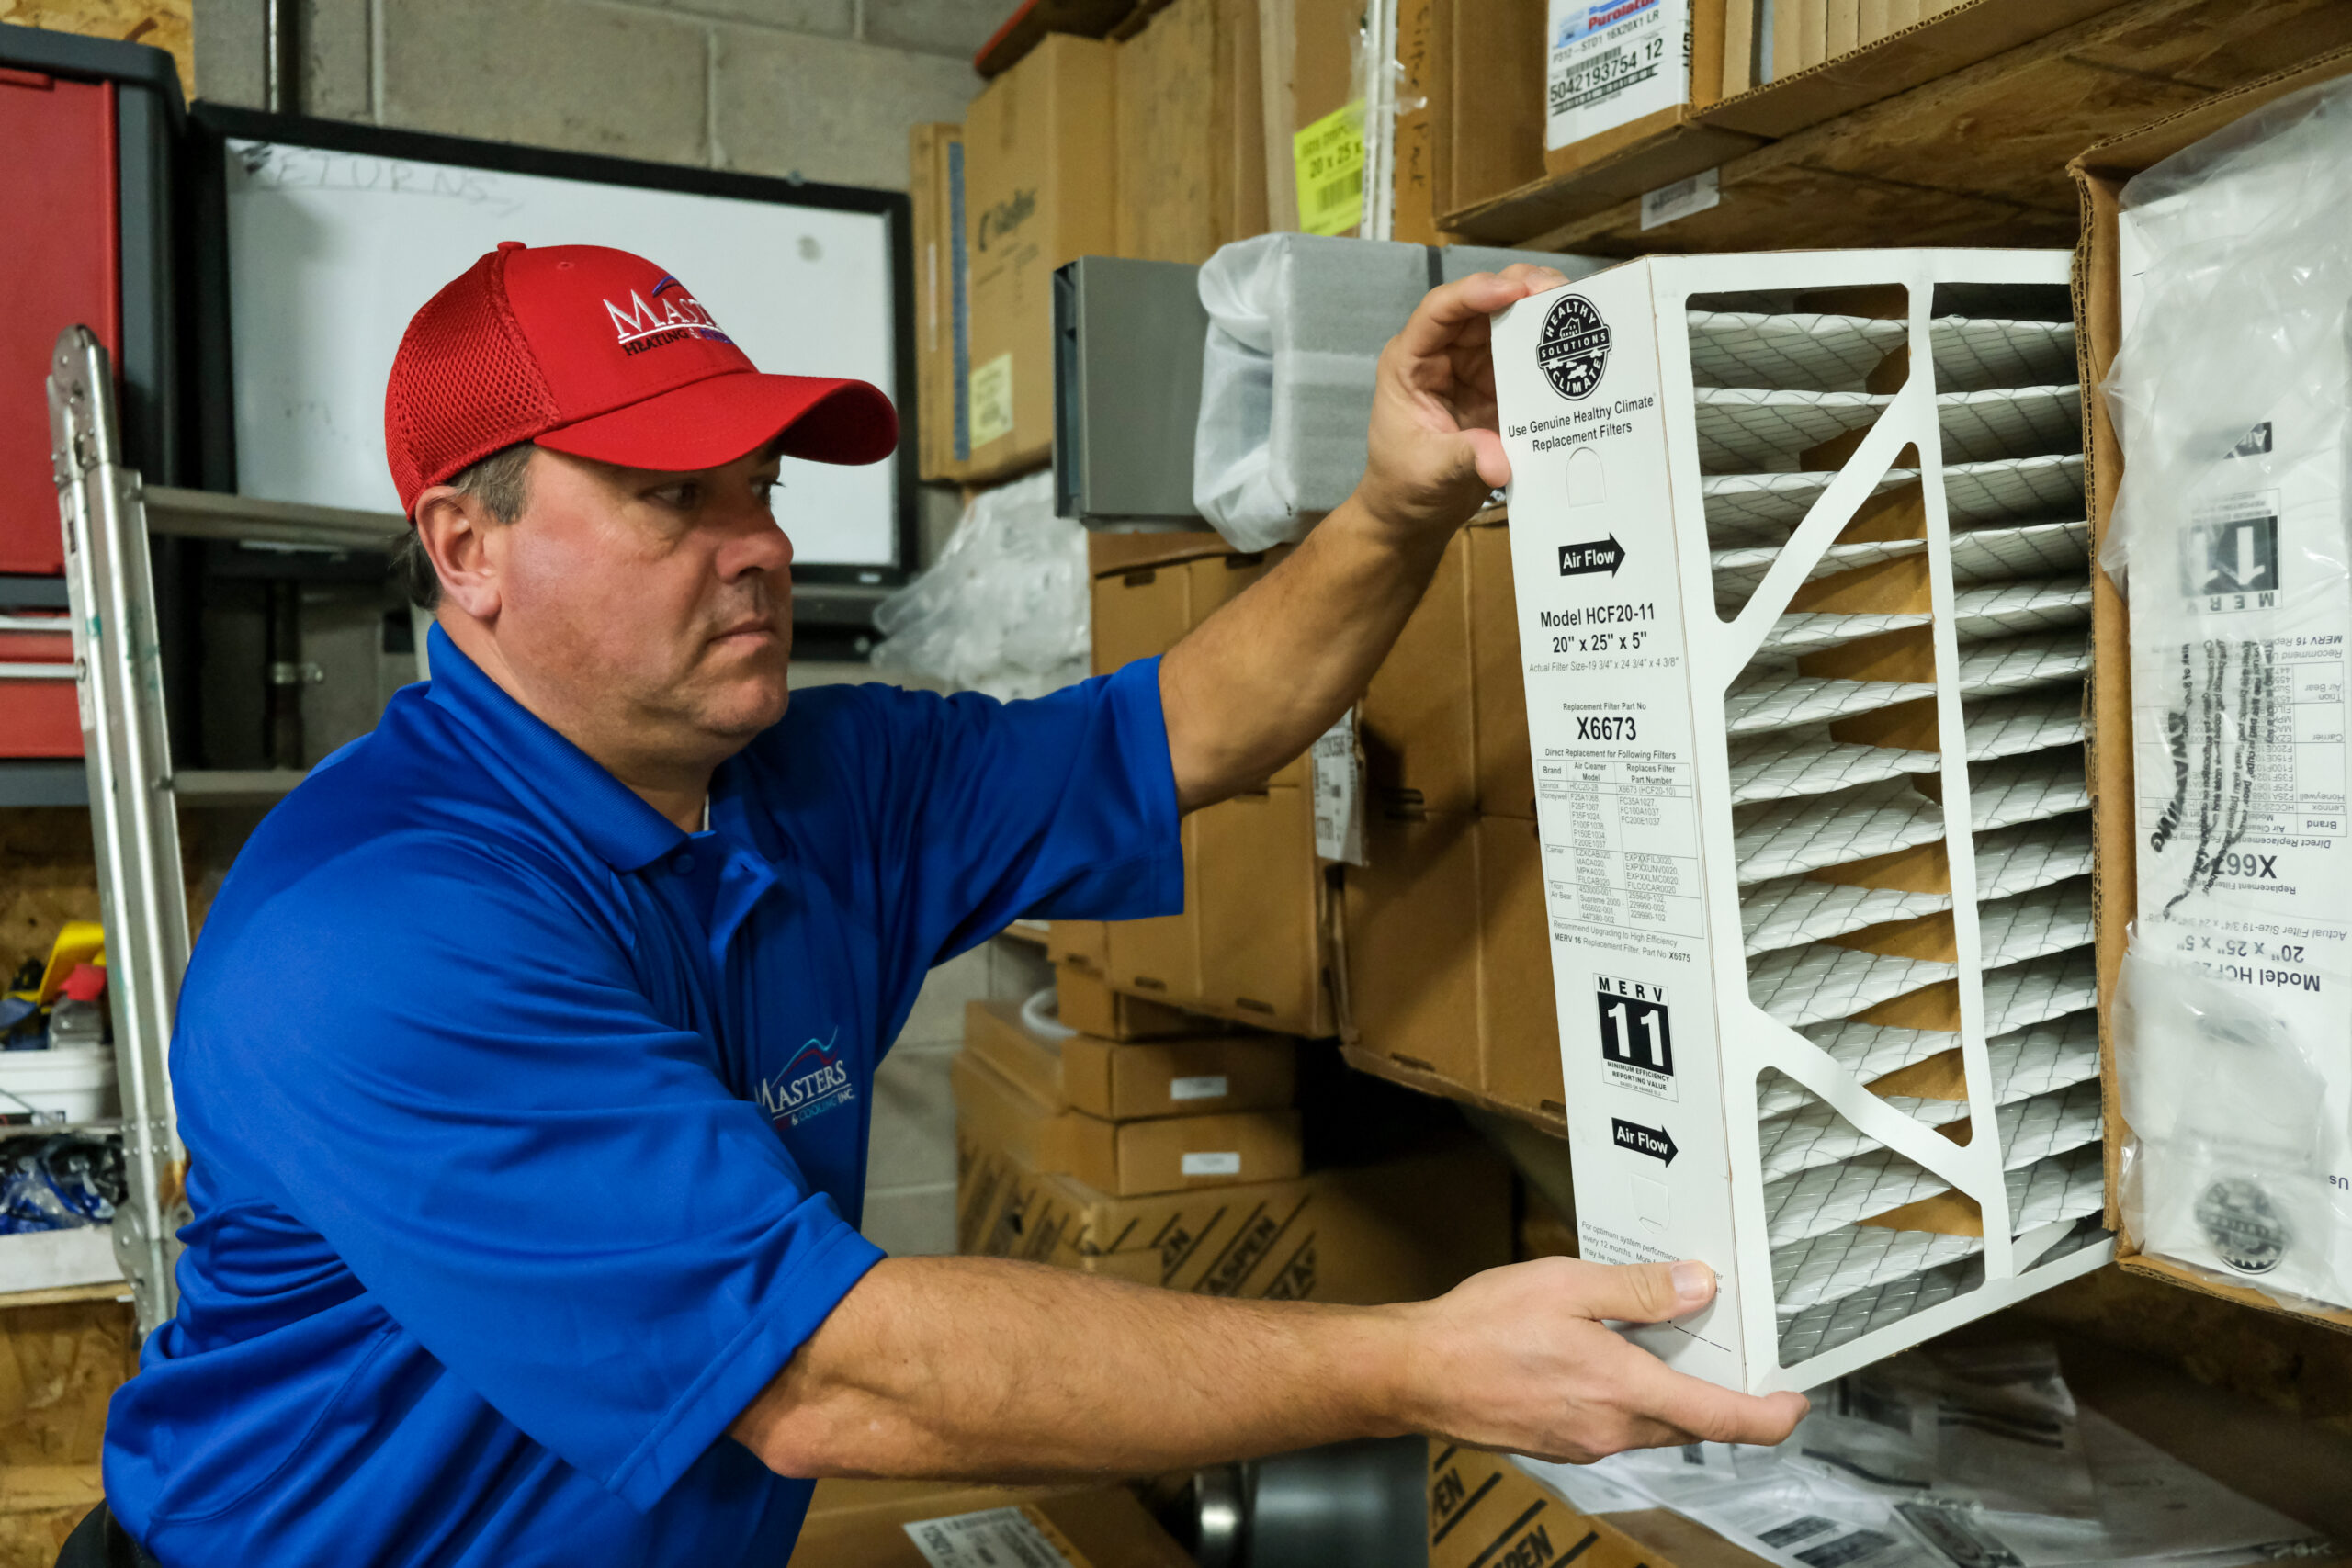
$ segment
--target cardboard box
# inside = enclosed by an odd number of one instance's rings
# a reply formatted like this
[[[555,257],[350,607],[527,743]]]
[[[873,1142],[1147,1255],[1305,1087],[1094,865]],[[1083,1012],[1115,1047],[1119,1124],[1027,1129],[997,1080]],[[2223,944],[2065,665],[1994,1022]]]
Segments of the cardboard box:
[[[929,1521],[949,1520],[989,1510],[1011,1510],[1021,1517],[1001,1534],[982,1538],[1011,1560],[1044,1561],[1035,1544],[1042,1540],[1074,1568],[1188,1568],[1192,1561],[1125,1486],[1090,1488],[1002,1488],[947,1483],[820,1480],[792,1558],[793,1568],[923,1568],[941,1560],[917,1546],[914,1532]]]
[[[1426,1299],[1510,1257],[1510,1175],[1484,1147],[1469,1145],[1366,1166],[1322,1170],[1293,1180],[1229,1186],[1206,1191],[1119,1199],[1066,1177],[1038,1174],[998,1145],[959,1128],[958,1239],[964,1254],[1016,1258],[1136,1282],[1212,1295],[1368,1304]]]
[[[1489,525],[1474,525],[1468,531],[1471,642],[1476,735],[1476,808],[1484,815],[1534,819],[1534,792],[1507,520]]]
[[[1039,1100],[969,1049],[956,1057],[951,1069],[959,1127],[1043,1174],[1067,1175],[1109,1195],[1135,1196],[1295,1178],[1301,1168],[1298,1113],[1294,1111],[1256,1111],[1114,1122]]]
[[[1731,1543],[1704,1526],[1665,1508],[1589,1515],[1578,1510],[1503,1456],[1431,1441],[1429,1502],[1430,1568],[1487,1568],[1498,1564],[1548,1564],[1573,1561],[1591,1568],[1769,1568],[1768,1562]]]
[[[1179,915],[1113,923],[1105,939],[1103,973],[1114,988],[1199,1012],[1295,1034],[1321,1036],[1336,1032],[1328,980],[1328,886],[1315,852],[1308,760],[1302,755],[1277,770],[1263,787],[1195,812],[1182,825],[1187,908]],[[1090,538],[1094,671],[1102,673],[1165,651],[1265,574],[1283,552],[1238,556],[1213,535],[1097,535]]]
[[[1625,7],[1626,20],[1604,26],[1582,45],[1560,46],[1557,37],[1565,21],[1582,21],[1586,7],[1570,0],[1555,0],[1550,9],[1555,38],[1543,66],[1547,94],[1544,168],[1553,175],[1570,174],[1614,158],[1678,141],[1693,146],[1711,138],[1695,125],[1695,115],[1716,100],[1722,87],[1725,0],[1658,0],[1653,7]],[[1613,73],[1607,68],[1611,56],[1656,66]],[[1615,89],[1606,85],[1611,74],[1627,85]],[[1563,111],[1559,105],[1582,102],[1589,106]],[[1804,0],[1816,11],[1824,0]],[[1744,146],[1725,146],[1724,156]]]
[[[1367,866],[1348,871],[1345,918],[1349,1017],[1353,1030],[1346,1052],[1351,1064],[1416,1089],[1491,1106],[1559,1134],[1566,1117],[1557,1021],[1546,984],[1550,962],[1536,829],[1533,820],[1374,808],[1367,829]]]
[[[971,480],[1008,477],[1048,460],[1053,434],[1052,276],[1056,269],[1080,255],[1115,252],[1114,45],[1057,33],[987,86],[968,107],[964,134],[966,249],[969,341],[965,431]]]
[[[1087,974],[1099,977],[1104,973],[1107,962],[1107,924],[1102,921],[1053,919],[1046,924],[1046,956],[1060,975]]]
[[[956,459],[956,446],[963,415],[963,376],[969,361],[964,278],[966,259],[960,219],[963,197],[964,156],[961,125],[923,123],[910,129],[910,186],[916,304],[916,434],[919,473],[927,481],[960,479],[967,465]]]
[[[1476,811],[1533,818],[1533,794],[1506,519],[1498,513],[1486,514],[1454,536],[1423,599],[1368,686],[1358,715],[1368,788],[1386,804],[1442,813]]]
[[[1259,26],[1256,0],[1174,0],[1117,48],[1118,188],[1115,255],[1198,265],[1224,244],[1263,232],[1266,225]]]
[[[1770,43],[1778,63],[1798,43],[1755,37],[1750,17],[1747,61],[1735,83],[1724,74],[1736,46],[1718,51],[1714,76],[1702,89],[1712,100],[1643,133],[1639,122],[1547,157],[1544,150],[1544,6],[1530,0],[1435,0],[1440,62],[1431,94],[1441,226],[1464,239],[1499,245],[1540,241],[1537,248],[1591,249],[1589,242],[1552,231],[1718,166],[1764,144],[1962,71],[2110,10],[2124,0],[2053,0],[2039,5],[1974,0],[1905,23],[1839,58],[1794,71],[1780,64],[1776,78],[1736,92],[1761,70],[1757,55]],[[1693,68],[1700,40],[1742,7],[1696,0]],[[1803,6],[1774,6],[1773,19],[1794,21]]]
[[[2339,50],[2292,70],[2274,74],[2084,152],[2068,165],[2082,196],[2085,230],[2075,257],[2074,285],[2081,374],[2086,387],[2103,383],[2111,368],[2122,332],[2117,222],[2121,188],[2130,177],[2290,93],[2352,73],[2352,50]],[[2124,598],[2104,571],[2093,571],[2093,667],[2086,747],[2091,777],[2098,866],[2097,915],[2102,1057],[2110,1085],[2117,1068],[2109,1024],[2113,992],[2137,904],[2134,764],[2128,615]],[[2118,1230],[2117,1261],[2128,1272],[2154,1277],[2267,1312],[2286,1311],[2258,1292],[2143,1252],[2123,1224],[2119,1198],[2121,1151],[2131,1133],[2121,1118],[2118,1095],[2108,1098],[2108,1224]],[[2109,525],[2124,457],[2103,399],[2086,400],[2086,490],[2095,554]],[[2352,1311],[2337,1309],[2310,1314],[2289,1314],[2352,1329]]]
[[[1052,1041],[1026,1028],[1015,1004],[976,1000],[967,1005],[964,1045],[1037,1101],[1113,1122],[1220,1112],[1286,1109],[1293,1104],[1296,1083],[1295,1045],[1286,1037],[1237,1032],[1124,1043],[1080,1033]]]
[[[1057,1018],[1064,1026],[1100,1039],[1122,1042],[1172,1038],[1220,1032],[1222,1021],[1187,1013],[1180,1009],[1113,990],[1100,973],[1079,965],[1056,970]]]

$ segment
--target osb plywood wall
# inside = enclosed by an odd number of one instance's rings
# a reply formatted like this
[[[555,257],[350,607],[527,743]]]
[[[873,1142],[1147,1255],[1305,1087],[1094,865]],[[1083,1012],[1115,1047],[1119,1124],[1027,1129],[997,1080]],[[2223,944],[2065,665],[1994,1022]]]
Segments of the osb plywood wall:
[[[107,1401],[137,1366],[132,1311],[128,1303],[103,1301],[0,1310],[0,1568],[49,1568],[65,1537],[101,1495],[98,1469]]]
[[[62,923],[68,919],[99,919],[99,913],[89,813],[81,807],[0,808],[0,980],[5,980],[28,958],[45,958]],[[205,863],[203,852],[208,840],[218,839],[231,857],[242,839],[242,818],[224,833],[208,812],[185,812],[180,823],[192,931],[198,928],[227,867]]]
[[[194,96],[193,34],[193,0],[0,0],[0,22],[142,43],[168,51],[176,62],[184,97]]]

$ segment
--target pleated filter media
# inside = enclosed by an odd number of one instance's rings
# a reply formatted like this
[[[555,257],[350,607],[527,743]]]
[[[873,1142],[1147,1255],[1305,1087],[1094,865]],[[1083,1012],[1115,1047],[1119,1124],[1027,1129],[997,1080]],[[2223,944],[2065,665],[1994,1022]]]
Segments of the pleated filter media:
[[[1511,464],[1510,525],[1581,1249],[1601,1262],[1702,1258],[1723,1280],[1705,1314],[1634,1335],[1684,1370],[1750,1391],[1810,1387],[2086,1270],[2106,1259],[2089,818],[2082,745],[2090,602],[2076,364],[2064,254],[1903,251],[1645,258],[1518,304],[1495,321],[1498,401]]]

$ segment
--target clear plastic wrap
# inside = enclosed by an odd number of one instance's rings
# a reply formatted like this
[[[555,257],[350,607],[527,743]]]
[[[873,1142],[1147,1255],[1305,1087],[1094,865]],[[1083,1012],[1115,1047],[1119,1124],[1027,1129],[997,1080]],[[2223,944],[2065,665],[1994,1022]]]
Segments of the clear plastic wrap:
[[[2352,447],[2352,348],[2346,339],[2352,266],[2343,215],[2352,203],[2352,82],[2337,81],[2283,98],[2138,175],[2124,187],[2118,228],[2124,329],[2106,393],[2126,467],[2100,561],[2129,590],[2139,902],[2114,1029],[2124,1122],[2123,1219],[2143,1249],[2295,1306],[2352,1306],[2352,1172],[2346,1153],[2352,1107],[2352,1041],[2340,999],[2352,974],[2352,815],[2346,815],[2346,639],[2352,631],[2352,547],[2345,510]]]
[[[956,689],[976,689],[1004,699],[1037,696],[1083,678],[1088,671],[1091,632],[1085,533],[1079,522],[1055,516],[1051,473],[1044,472],[977,495],[933,565],[876,608],[876,621],[885,638],[871,654],[876,670]]]

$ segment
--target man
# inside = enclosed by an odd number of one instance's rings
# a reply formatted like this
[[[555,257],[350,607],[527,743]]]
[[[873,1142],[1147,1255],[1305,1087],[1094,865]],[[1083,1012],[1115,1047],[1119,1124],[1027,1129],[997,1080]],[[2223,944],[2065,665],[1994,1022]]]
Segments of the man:
[[[1755,1400],[1675,1374],[1601,1325],[1700,1311],[1714,1283],[1699,1263],[1615,1269],[1551,1259],[1479,1275],[1438,1302],[1374,1310],[1196,1299],[993,1259],[885,1258],[856,1233],[872,1074],[930,967],[1023,915],[1120,919],[1174,911],[1182,898],[1178,817],[1267,777],[1357,696],[1424,589],[1450,534],[1507,475],[1494,423],[1485,314],[1558,279],[1526,265],[1436,289],[1383,357],[1365,480],[1282,565],[1167,655],[1029,704],[835,686],[787,695],[791,547],[770,509],[781,456],[865,463],[892,449],[894,412],[865,384],[759,374],[673,276],[622,252],[503,244],[425,305],[404,337],[386,400],[390,458],[438,606],[428,684],[405,688],[373,733],[322,765],[257,830],[213,906],[182,995],[173,1074],[192,1168],[180,1306],[112,1407],[105,1461],[109,1502],[130,1533],[165,1564],[779,1563],[820,1475],[1016,1478],[1136,1473],[1372,1434],[1415,1432],[1569,1460],[1692,1438],[1779,1441],[1805,1408],[1793,1393]]]

